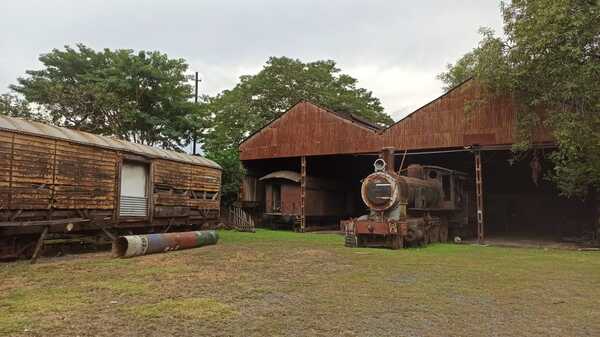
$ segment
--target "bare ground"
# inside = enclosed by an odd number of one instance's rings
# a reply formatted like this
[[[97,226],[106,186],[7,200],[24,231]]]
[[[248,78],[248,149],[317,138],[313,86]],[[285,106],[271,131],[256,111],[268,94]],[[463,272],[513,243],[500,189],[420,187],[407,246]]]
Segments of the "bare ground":
[[[600,336],[600,252],[505,248],[464,245],[433,245],[426,248],[395,251],[379,249],[352,249],[343,247],[343,237],[331,234],[302,234],[261,230],[255,233],[220,232],[221,238],[217,245],[189,250],[127,259],[112,259],[109,253],[84,254],[74,257],[43,259],[36,265],[19,262],[0,265],[0,336]]]

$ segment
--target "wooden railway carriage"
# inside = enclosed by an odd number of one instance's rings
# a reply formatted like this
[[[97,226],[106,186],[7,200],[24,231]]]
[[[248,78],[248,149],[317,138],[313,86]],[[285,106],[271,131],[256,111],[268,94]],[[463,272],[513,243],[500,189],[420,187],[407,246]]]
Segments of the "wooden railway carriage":
[[[0,258],[16,257],[22,254],[31,254],[36,241],[47,234],[85,234],[102,232],[111,237],[120,232],[140,232],[154,230],[161,226],[163,231],[179,226],[201,225],[219,218],[221,167],[208,159],[97,135],[15,118],[0,116]]]

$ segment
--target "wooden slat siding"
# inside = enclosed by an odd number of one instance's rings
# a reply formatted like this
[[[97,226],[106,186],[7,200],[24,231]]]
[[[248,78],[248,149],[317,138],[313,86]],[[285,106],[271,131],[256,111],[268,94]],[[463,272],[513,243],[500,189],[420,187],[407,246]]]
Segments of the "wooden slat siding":
[[[117,151],[55,139],[0,130],[0,210],[9,209],[21,209],[28,210],[53,208],[58,209],[98,209],[113,210],[114,215],[118,214],[119,174],[122,156],[128,155]],[[199,216],[199,212],[191,213],[190,208],[200,210],[213,210],[211,218],[220,207],[220,189],[221,173],[219,169],[186,163],[153,159],[152,161],[161,161],[157,165],[161,171],[154,175],[154,164],[151,173],[151,182],[157,181],[169,185],[186,193],[182,195],[167,195],[162,198],[163,204],[169,205],[167,214]],[[192,191],[203,196],[205,191],[214,194],[216,199],[192,199],[190,195]],[[152,193],[152,184],[149,184],[149,192]]]
[[[220,191],[221,179],[221,171],[210,168],[195,166],[191,166],[191,172],[190,189],[198,195],[208,192],[218,193]],[[212,209],[219,208],[220,202],[220,194],[214,200],[200,199],[189,199],[188,204],[192,209]]]
[[[47,209],[51,207],[52,185],[54,166],[54,141],[49,139],[19,134],[15,134],[13,141],[14,152],[12,158],[11,198],[10,203],[12,209]]]
[[[155,160],[154,165],[154,171],[153,182],[156,187],[167,187],[176,190],[180,190],[177,192],[185,192],[189,191],[190,183],[190,165],[182,163],[163,160]],[[189,196],[186,194],[161,192],[159,193],[154,193],[154,204],[164,206],[188,206]]]
[[[175,189],[188,190],[190,185],[190,165],[185,163],[173,162],[159,159],[154,161],[154,166],[155,164],[153,181],[155,185],[161,185],[168,186]]]
[[[219,191],[220,187],[221,172],[217,170],[209,168],[197,166],[191,166],[191,176],[190,189],[197,191],[206,191],[215,192]]]
[[[381,148],[381,140],[376,131],[352,122],[322,108],[308,102],[300,102],[289,110],[279,118],[240,145],[240,159],[245,160],[281,157],[292,157],[304,155],[320,155],[350,153],[370,152],[374,149]]]
[[[379,132],[375,132],[353,123],[309,102],[301,102],[277,119],[242,143],[239,148],[241,160],[267,159],[271,158],[379,152],[383,146],[393,146],[397,148],[410,150],[455,148],[473,144],[488,145],[509,145],[517,141],[514,131],[516,120],[516,109],[510,97],[486,95],[476,81],[469,80],[414,112],[389,128]],[[547,130],[539,129],[533,139],[537,142],[553,142],[552,138]]]
[[[0,131],[0,187],[8,187],[10,183],[10,167],[12,148],[12,139],[13,135],[7,132]]]
[[[0,210],[8,209],[10,205],[10,181],[11,169],[12,147],[12,140],[13,136],[11,133],[0,131]]]
[[[220,197],[214,200],[198,199],[191,199],[192,190],[197,194],[205,192],[217,192],[220,190],[221,176],[221,171],[216,169],[194,165],[162,160],[156,160],[154,164],[154,171],[153,182],[156,187],[167,187],[186,193],[182,194],[164,192],[154,193],[154,204],[160,206],[186,206],[197,209],[219,209]]]
[[[113,209],[116,196],[114,186],[118,156],[115,151],[103,149],[61,141],[56,141],[56,157],[54,203],[54,207],[65,209]]]

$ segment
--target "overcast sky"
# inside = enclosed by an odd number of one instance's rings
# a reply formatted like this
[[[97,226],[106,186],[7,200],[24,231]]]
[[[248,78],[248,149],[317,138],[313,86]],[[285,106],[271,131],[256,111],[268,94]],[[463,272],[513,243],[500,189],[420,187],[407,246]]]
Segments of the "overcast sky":
[[[441,94],[441,84],[435,77],[446,66],[474,47],[479,39],[477,31],[480,26],[489,26],[501,34],[501,20],[498,0],[452,1],[378,1],[307,0],[297,1],[273,0],[252,1],[248,0],[169,0],[158,1],[144,0],[70,0],[0,0],[0,94],[9,91],[7,87],[28,69],[39,68],[38,56],[55,48],[82,43],[95,48],[121,48],[157,50],[188,61],[191,71],[199,70],[202,80],[201,93],[214,94],[235,85],[240,75],[257,73],[269,56],[286,56],[308,61],[333,58],[343,71],[359,80],[359,85],[373,91],[374,95],[380,98],[387,112],[396,120]]]

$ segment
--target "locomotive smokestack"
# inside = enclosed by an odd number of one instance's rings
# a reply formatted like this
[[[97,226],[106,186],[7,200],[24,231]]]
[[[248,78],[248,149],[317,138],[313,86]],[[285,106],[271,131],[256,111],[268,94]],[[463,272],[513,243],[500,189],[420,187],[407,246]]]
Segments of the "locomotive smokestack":
[[[394,156],[395,148],[393,147],[384,147],[382,150],[380,157],[385,161],[386,166],[385,170],[388,172],[395,172],[395,160]]]

